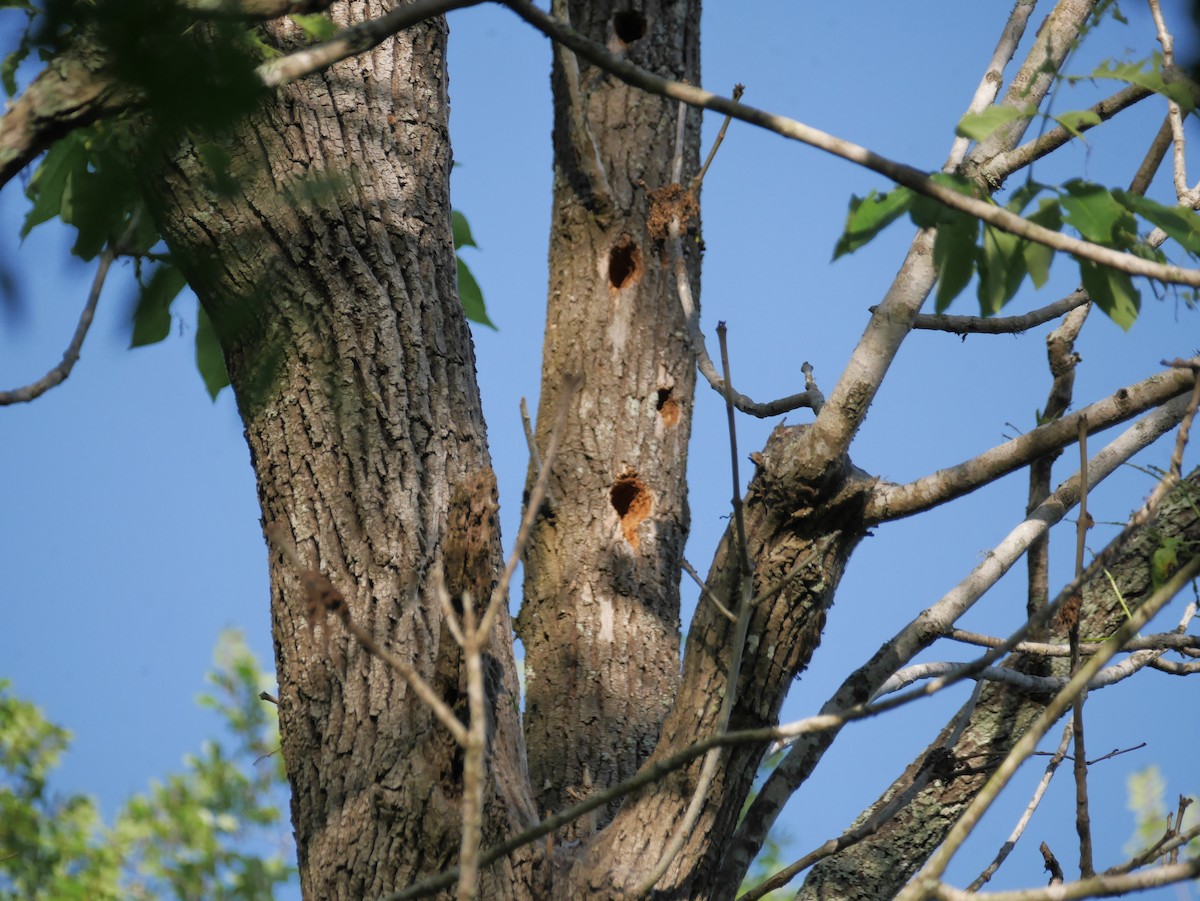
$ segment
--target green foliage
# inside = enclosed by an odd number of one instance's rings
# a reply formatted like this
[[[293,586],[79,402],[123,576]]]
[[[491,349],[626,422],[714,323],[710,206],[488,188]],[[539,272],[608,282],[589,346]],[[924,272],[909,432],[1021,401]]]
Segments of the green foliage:
[[[984,140],[1001,127],[1019,119],[1030,118],[1037,112],[1033,108],[1020,109],[1008,106],[994,105],[978,113],[966,113],[956,127],[956,134],[961,137],[966,137],[978,142]]]
[[[890,224],[909,210],[915,196],[908,188],[899,187],[883,195],[873,190],[864,198],[852,197],[845,229],[834,248],[833,260],[854,252],[871,241]]]
[[[1027,275],[1038,289],[1047,282],[1054,252],[1050,247],[1012,235],[906,188],[898,188],[892,192],[852,198],[846,226],[835,247],[834,259],[859,249],[905,212],[918,228],[937,228],[932,259],[939,275],[934,306],[939,314],[977,277],[980,314],[995,315],[1018,293]],[[1011,193],[1005,208],[1053,232],[1068,224],[1089,242],[1159,262],[1166,262],[1166,256],[1139,237],[1139,220],[1161,229],[1192,257],[1200,257],[1200,214],[1184,206],[1168,206],[1135,194],[1074,178],[1055,188],[1031,181]],[[1078,258],[1081,282],[1099,308],[1124,329],[1130,328],[1139,313],[1141,295],[1128,274]],[[966,194],[975,194],[969,182],[938,172],[931,179]],[[1039,205],[1033,214],[1024,212],[1035,199]],[[994,120],[1000,124],[1013,118],[1006,115]]]
[[[1184,81],[1164,78],[1161,53],[1154,53],[1150,58],[1134,62],[1107,60],[1086,76],[1068,76],[1066,80],[1071,83],[1087,80],[1102,79],[1117,80],[1128,84],[1137,85],[1174,101],[1186,112],[1195,112],[1198,99],[1192,86]]]
[[[463,214],[456,210],[451,213],[452,232],[457,258],[457,280],[459,297],[468,320],[496,329],[496,325],[489,319],[481,290],[476,280],[459,252],[464,247],[478,247],[473,237],[467,220]]]
[[[291,20],[301,28],[309,38],[315,41],[325,41],[332,37],[338,31],[337,27],[326,15],[316,13],[312,14],[294,14],[290,16]]]
[[[1148,849],[1161,839],[1169,826],[1174,826],[1177,831],[1186,831],[1200,823],[1200,806],[1194,796],[1183,818],[1182,828],[1174,820],[1174,811],[1168,809],[1166,802],[1166,784],[1157,766],[1152,765],[1130,776],[1127,783],[1129,809],[1135,814],[1135,833],[1125,845],[1125,850],[1131,857]],[[1195,839],[1180,851],[1188,855],[1200,854],[1200,839]]]
[[[36,707],[9,694],[7,683],[0,682],[0,898],[95,899],[271,899],[275,888],[293,879],[294,870],[278,853],[263,855],[251,850],[277,837],[284,781],[274,709],[256,696],[268,681],[238,632],[223,633],[208,680],[212,690],[199,701],[219,714],[232,743],[207,742],[199,755],[185,757],[185,769],[128,801],[110,828],[103,825],[94,800],[80,794],[62,798],[48,791],[48,777],[69,744],[69,733],[47,722]]]

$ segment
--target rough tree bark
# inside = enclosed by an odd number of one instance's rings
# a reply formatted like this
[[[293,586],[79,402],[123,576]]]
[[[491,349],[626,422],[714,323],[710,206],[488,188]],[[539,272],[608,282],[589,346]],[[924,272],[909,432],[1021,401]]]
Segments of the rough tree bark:
[[[554,197],[549,259],[550,281],[539,410],[554,411],[566,375],[581,374],[585,380],[575,394],[550,497],[526,553],[524,599],[517,626],[525,651],[526,696],[525,727],[531,778],[541,810],[555,811],[593,791],[632,776],[652,750],[679,682],[679,575],[688,522],[686,470],[696,373],[664,236],[649,226],[659,196],[674,181],[678,104],[638,91],[562,51],[554,54]],[[632,11],[625,2],[573,2],[556,7],[580,32],[654,71],[695,82],[699,79],[699,1],[655,0]],[[697,172],[700,116],[690,109],[678,149],[685,179]],[[699,265],[698,222],[693,222],[685,263],[698,297]],[[538,441],[545,447],[552,417],[539,416]],[[603,824],[616,805],[596,817]]]
[[[445,22],[439,18],[406,31],[375,50],[290,87],[220,142],[230,155],[241,187],[232,197],[207,190],[207,172],[193,145],[186,143],[156,171],[157,221],[220,334],[251,450],[265,523],[284,523],[307,566],[322,568],[346,596],[351,614],[379,643],[411,661],[452,706],[462,707],[456,648],[444,628],[431,577],[442,564],[451,496],[471,475],[490,471],[470,336],[457,296],[449,213]],[[292,811],[304,897],[335,900],[376,897],[454,863],[460,834],[461,752],[428,709],[386,665],[374,659],[337,626],[308,620],[298,576],[276,554],[271,558],[273,631],[277,655],[283,752],[293,792]],[[532,823],[535,814],[526,779],[509,620],[502,615],[489,649],[488,682],[493,719],[484,843],[491,844]],[[528,852],[484,873],[484,897],[531,897]],[[491,514],[486,559],[476,564],[475,596],[487,598],[499,559],[499,536]],[[338,24],[382,14],[389,4],[377,1],[336,6]],[[282,47],[296,38],[284,24],[273,33]],[[486,478],[476,498],[495,504]]]
[[[548,497],[526,552],[525,604],[519,622],[527,666],[527,709],[522,728],[509,618],[496,622],[487,659],[489,737],[483,844],[497,844],[552,811],[716,732],[723,698],[736,687],[730,729],[774,724],[790,683],[811,659],[848,558],[868,527],[881,519],[878,481],[852,466],[846,450],[933,281],[929,233],[922,233],[815,425],[778,427],[760,455],[745,503],[747,573],[732,524],[718,547],[707,584],[732,607],[746,583],[762,600],[751,609],[738,684],[728,685],[736,627],[707,602],[696,611],[679,671],[679,563],[688,527],[685,472],[696,373],[669,259],[654,221],[680,161],[684,183],[697,170],[699,114],[689,110],[677,139],[677,107],[555,52],[555,186],[541,411],[554,409],[566,375],[583,374]],[[322,569],[345,596],[350,615],[382,645],[409,661],[465,717],[461,661],[433,593],[440,574],[453,594],[489,595],[500,563],[494,492],[470,337],[458,300],[449,219],[445,23],[438,18],[406,30],[377,48],[290,86],[232,131],[183,142],[145,161],[156,222],[221,337],[255,467],[264,520],[291,535],[306,566]],[[272,617],[280,687],[280,718],[304,895],[324,899],[376,897],[455,864],[461,826],[462,754],[429,710],[394,672],[308,608],[297,572],[272,554]],[[481,898],[626,898],[643,883],[679,830],[704,763],[700,761],[560,834],[550,861],[531,845],[484,871]],[[736,831],[764,746],[725,748],[698,820],[650,898],[731,898],[762,838]],[[805,897],[885,897],[919,866],[981,776],[939,778],[877,837],[814,870]],[[554,10],[591,39],[657,73],[694,81],[699,77],[699,1],[648,0],[641,6],[561,0]],[[1040,708],[1039,698],[989,687],[954,754],[961,757],[1003,752]],[[1026,64],[1014,77],[1008,102],[1040,100],[1054,68],[1094,3],[1060,0]],[[62,106],[51,83],[42,102],[60,110],[66,128],[107,112],[112,87],[88,69],[79,102]],[[1085,632],[1104,632],[1122,612],[1088,588]],[[232,160],[233,192],[212,179],[202,142],[218,144]],[[380,0],[334,4],[338,25],[380,16],[390,6]],[[1020,124],[977,147],[968,169],[1018,141]],[[1162,522],[1194,539],[1194,507],[1182,504],[1164,511]],[[695,221],[684,248],[687,274],[698,295],[700,245]],[[24,136],[20,148],[0,144],[0,178],[34,153]],[[300,45],[295,25],[275,23],[263,32],[282,50]],[[1146,577],[1130,562],[1123,595],[1135,598]],[[541,416],[536,439],[545,447],[551,417]],[[896,784],[916,776],[924,756]]]

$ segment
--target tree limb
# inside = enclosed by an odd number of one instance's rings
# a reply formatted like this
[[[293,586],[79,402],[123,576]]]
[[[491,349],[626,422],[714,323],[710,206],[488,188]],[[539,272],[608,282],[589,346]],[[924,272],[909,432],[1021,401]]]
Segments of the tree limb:
[[[963,495],[1027,464],[1048,452],[1067,446],[1075,439],[1079,420],[1085,416],[1093,432],[1124,421],[1187,391],[1195,385],[1195,376],[1181,368],[1173,368],[1122,389],[1074,414],[1041,426],[1027,433],[995,447],[974,458],[903,485],[881,484],[876,487],[867,508],[866,517],[869,522],[884,522],[909,516]]]

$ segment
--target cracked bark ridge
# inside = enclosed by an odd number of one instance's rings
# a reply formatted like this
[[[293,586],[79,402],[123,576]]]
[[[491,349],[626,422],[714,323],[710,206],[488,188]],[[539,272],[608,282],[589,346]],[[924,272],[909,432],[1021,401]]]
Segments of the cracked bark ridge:
[[[559,810],[588,793],[633,775],[651,752],[679,682],[679,565],[689,525],[685,477],[696,373],[674,280],[663,244],[647,231],[653,192],[671,183],[678,104],[638,91],[563,52],[556,52],[552,76],[555,97],[553,226],[549,258],[550,284],[539,411],[556,410],[564,375],[582,373],[585,380],[574,396],[550,495],[571,500],[548,509],[532,532],[525,559],[524,602],[517,626],[527,655],[525,727],[531,778],[540,811]],[[573,1],[565,5],[575,29],[653,70],[697,82],[699,77],[699,3],[653,0],[632,11],[625,3]],[[687,111],[683,153],[685,177],[697,171],[700,113]],[[700,247],[689,239],[686,263],[698,293]],[[550,431],[549,415],[539,415],[537,441],[544,449]],[[563,840],[591,831],[589,822],[564,829]],[[600,826],[613,814],[614,804],[596,816]]]
[[[445,562],[449,579],[484,596],[500,563],[499,536],[485,513],[451,512],[450,486],[467,484],[490,466],[469,332],[455,290],[455,261],[449,219],[445,22],[439,18],[415,27],[367,53],[280,91],[276,100],[229,134],[207,137],[228,152],[239,188],[235,196],[210,193],[202,159],[188,142],[166,159],[148,160],[157,223],[218,330],[242,416],[266,521],[287,523],[308,566],[321,568],[344,595],[354,620],[431,681],[446,643],[432,576]],[[271,603],[284,760],[293,792],[292,813],[304,897],[331,899],[377,897],[455,862],[459,841],[460,756],[444,729],[401,679],[331,623],[328,653],[309,637],[300,584],[277,559],[271,560]],[[507,615],[499,616],[489,649],[491,725],[483,842],[491,845],[533,822],[516,702],[518,690]],[[534,895],[531,849],[485,871],[480,893],[489,899]],[[334,6],[336,24],[386,13],[388,4],[375,1]],[[458,679],[447,676],[439,685],[447,700],[458,700]],[[443,557],[450,531],[466,542]],[[487,485],[463,495],[490,501]]]

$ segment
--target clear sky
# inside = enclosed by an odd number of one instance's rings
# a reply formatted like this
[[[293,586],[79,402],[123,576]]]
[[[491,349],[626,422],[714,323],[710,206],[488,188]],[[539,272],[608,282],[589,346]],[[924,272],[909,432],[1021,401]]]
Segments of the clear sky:
[[[33,403],[0,409],[0,675],[77,736],[56,785],[95,794],[109,815],[129,793],[173,769],[214,730],[213,718],[193,705],[220,629],[237,625],[271,666],[266,561],[252,470],[230,392],[210,403],[193,363],[194,299],[176,301],[174,335],[159,345],[127,352],[132,282],[124,265],[111,275],[82,358],[68,382]],[[851,195],[887,187],[879,176],[736,122],[704,184],[703,328],[728,321],[735,385],[758,400],[800,391],[804,359],[828,393],[901,259],[913,230],[903,221],[854,256],[829,262]],[[744,82],[747,103],[785,114],[925,170],[939,169],[1009,11],[1008,0],[813,3],[709,3],[703,22],[703,84],[718,93]],[[468,216],[480,247],[465,252],[500,331],[476,328],[475,337],[507,540],[514,536],[526,464],[518,401],[537,401],[551,188],[549,44],[500,7],[487,5],[450,16],[454,205]],[[1042,329],[1017,338],[918,333],[907,340],[852,452],[856,465],[888,479],[905,481],[966,458],[1031,425],[1049,390]],[[814,712],[838,682],[911,617],[957,583],[1024,514],[1026,478],[1022,472],[929,515],[880,528],[854,554],[819,652],[784,709],[787,719]],[[1119,862],[1134,824],[1124,806],[1126,778],[1152,763],[1163,767],[1170,805],[1178,792],[1197,793],[1195,686],[1161,674],[1149,674],[1091,697],[1088,746],[1093,755],[1147,741],[1148,747],[1093,768],[1098,866]],[[18,281],[19,314],[0,319],[0,388],[24,385],[58,362],[85,299],[93,268],[69,258],[70,235],[50,224],[17,241],[26,202],[16,182],[0,193],[0,257]],[[850,727],[784,818],[793,857],[842,831],[921,749],[966,693],[959,691],[869,724]],[[1128,335],[1097,313],[1083,329],[1076,407],[1157,371],[1161,358],[1192,355],[1200,344],[1200,319],[1169,291],[1159,300],[1144,282],[1142,316]],[[704,572],[725,522],[730,494],[723,406],[705,387],[698,396],[691,459],[691,561]],[[1153,98],[1035,172],[1045,182],[1078,175],[1116,187],[1127,184],[1166,108]],[[1074,859],[1069,778],[1064,773],[994,887],[1042,884],[1038,841],[1051,840],[1064,863]],[[1143,4],[1126,3],[1127,27],[1110,21],[1067,65],[1071,73],[1087,74],[1105,57],[1140,59],[1158,48]],[[1149,478],[1128,469],[1095,490],[1090,548],[1098,549],[1152,487]],[[1042,768],[1030,765],[950,877],[967,883],[1008,833]],[[968,618],[966,626],[1004,635],[1020,621],[1024,572],[1019,566]],[[1045,290],[1023,289],[1012,311],[1038,308],[1077,287],[1071,261],[1057,260]],[[1083,108],[1120,84],[1062,86],[1054,111]],[[1056,585],[1072,566],[1073,524],[1054,530]],[[740,418],[742,453],[760,448],[774,423]],[[1183,51],[1195,46],[1184,3],[1164,3]],[[0,48],[11,47],[20,14],[0,10]],[[1165,467],[1170,450],[1160,443],[1139,461]],[[950,312],[976,313],[972,288]],[[1154,626],[1168,629],[1179,618],[1181,599]],[[929,659],[968,659],[962,650],[938,648]],[[1159,178],[1152,194],[1169,203],[1170,178]],[[1056,483],[1074,471],[1068,454],[1056,471]],[[686,624],[696,593],[684,582]],[[720,121],[706,113],[706,146]]]

